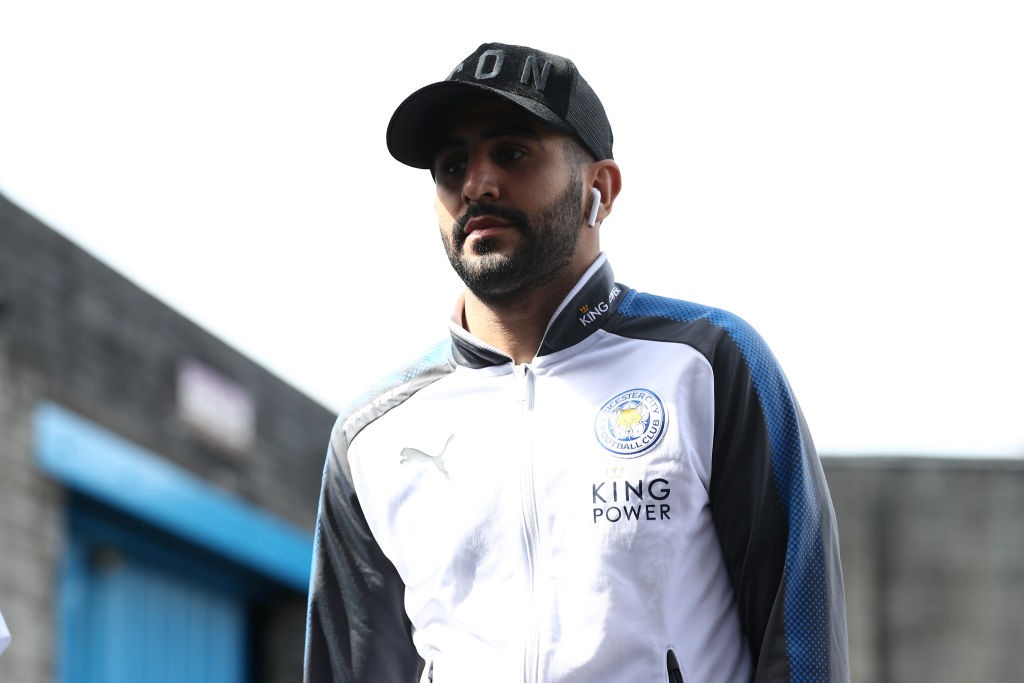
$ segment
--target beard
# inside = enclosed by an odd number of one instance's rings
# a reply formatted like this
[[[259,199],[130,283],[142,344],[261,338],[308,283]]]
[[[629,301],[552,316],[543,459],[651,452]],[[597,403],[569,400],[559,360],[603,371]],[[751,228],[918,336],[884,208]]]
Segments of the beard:
[[[520,210],[489,205],[473,205],[455,221],[449,239],[443,240],[452,267],[471,292],[486,303],[498,303],[509,300],[529,290],[552,281],[570,264],[575,254],[580,228],[584,219],[581,199],[582,187],[581,174],[577,168],[564,192],[532,219]],[[479,216],[495,216],[510,222],[521,234],[520,244],[509,254],[494,252],[499,242],[494,238],[483,238],[473,242],[473,258],[464,255],[464,246],[468,236],[464,230],[468,220]]]

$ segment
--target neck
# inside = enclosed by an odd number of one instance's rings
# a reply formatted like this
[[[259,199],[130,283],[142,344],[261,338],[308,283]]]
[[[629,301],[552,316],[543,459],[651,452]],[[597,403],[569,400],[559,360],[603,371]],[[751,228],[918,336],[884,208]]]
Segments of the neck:
[[[580,273],[535,287],[506,302],[484,302],[467,289],[465,297],[463,326],[480,340],[510,356],[518,364],[532,361],[540,347],[548,324],[557,307],[582,275]]]

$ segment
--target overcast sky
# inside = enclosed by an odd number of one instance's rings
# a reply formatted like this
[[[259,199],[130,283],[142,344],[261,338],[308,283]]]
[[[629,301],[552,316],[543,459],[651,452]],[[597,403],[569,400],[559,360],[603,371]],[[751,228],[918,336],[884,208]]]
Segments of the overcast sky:
[[[1024,5],[1018,2],[939,2],[611,3],[367,3],[359,10],[341,2],[0,2],[0,192],[186,315],[336,411],[375,380],[443,335],[459,289],[438,239],[430,176],[392,161],[383,140],[393,108],[414,89],[442,78],[481,42],[523,43],[572,58],[603,100],[613,126],[625,187],[601,232],[618,280],[638,289],[727,308],[755,325],[781,360],[823,453],[1024,455],[1024,328],[1020,238],[1024,222]]]

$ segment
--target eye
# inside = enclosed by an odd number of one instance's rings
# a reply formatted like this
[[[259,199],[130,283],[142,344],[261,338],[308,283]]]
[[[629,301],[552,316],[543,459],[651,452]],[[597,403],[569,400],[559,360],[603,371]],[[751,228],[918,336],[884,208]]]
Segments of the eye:
[[[497,151],[496,155],[500,163],[507,163],[516,161],[525,156],[525,151],[517,147],[503,147]]]
[[[451,155],[447,156],[440,156],[437,161],[435,167],[437,175],[452,176],[464,173],[467,165],[466,158],[462,155]]]

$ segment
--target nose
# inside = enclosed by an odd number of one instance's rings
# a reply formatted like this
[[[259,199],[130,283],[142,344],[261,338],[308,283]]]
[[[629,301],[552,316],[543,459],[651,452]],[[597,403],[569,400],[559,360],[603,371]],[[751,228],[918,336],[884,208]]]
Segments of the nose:
[[[462,193],[465,203],[484,202],[494,202],[500,197],[499,182],[499,170],[485,155],[475,155],[468,160],[462,186]]]

